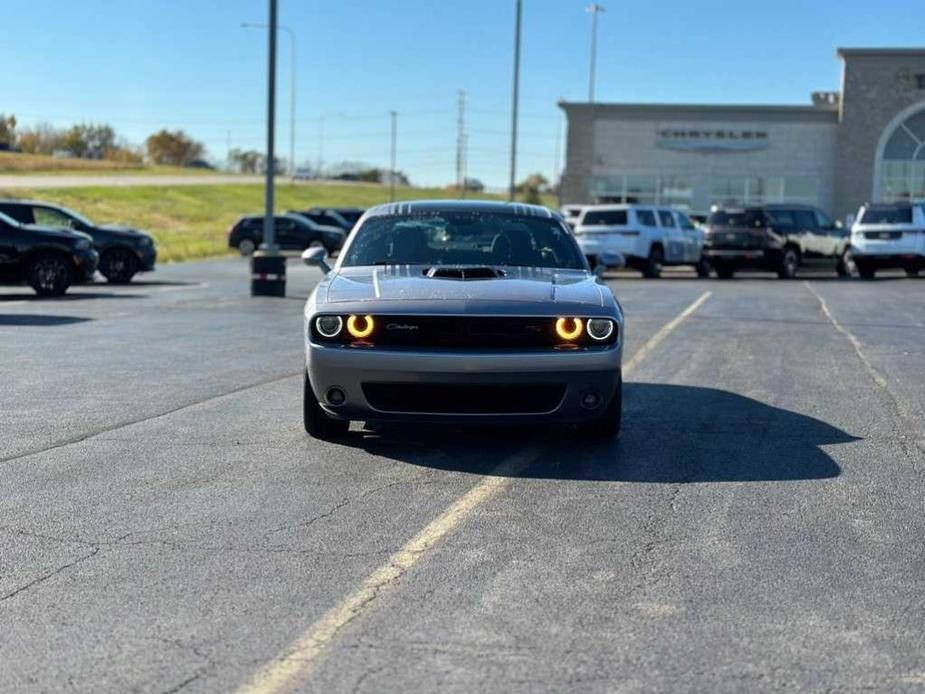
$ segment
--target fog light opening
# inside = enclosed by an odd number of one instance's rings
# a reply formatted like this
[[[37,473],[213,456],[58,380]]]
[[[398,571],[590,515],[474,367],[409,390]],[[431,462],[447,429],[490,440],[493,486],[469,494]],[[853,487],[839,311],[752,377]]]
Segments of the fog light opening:
[[[339,406],[345,403],[346,397],[345,391],[338,387],[333,387],[328,389],[325,395],[325,399],[330,406]]]
[[[581,398],[581,405],[587,409],[595,409],[601,405],[601,396],[596,392],[590,391],[583,394]]]

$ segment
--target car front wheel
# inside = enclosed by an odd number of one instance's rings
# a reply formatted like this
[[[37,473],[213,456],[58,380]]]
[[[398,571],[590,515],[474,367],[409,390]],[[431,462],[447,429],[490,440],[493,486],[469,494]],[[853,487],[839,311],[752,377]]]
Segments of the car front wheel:
[[[711,266],[709,262],[705,259],[701,259],[695,267],[698,277],[704,279],[711,277]]]
[[[877,270],[872,265],[865,262],[855,260],[855,266],[861,279],[874,279]]]
[[[782,279],[795,279],[799,265],[799,255],[795,248],[789,247],[784,249],[780,264],[778,271],[778,277]]]
[[[333,440],[344,437],[349,429],[349,421],[333,419],[322,409],[312,389],[308,376],[307,371],[304,378],[303,401],[303,419],[305,431],[312,437],[323,440]]]
[[[242,256],[250,256],[255,252],[257,245],[255,241],[249,238],[244,238],[239,241],[238,246],[239,251]]]
[[[110,284],[128,284],[138,271],[139,264],[137,256],[131,251],[126,249],[114,249],[104,253],[100,261],[99,270]]]
[[[836,266],[836,271],[839,277],[850,277],[853,264],[852,254],[850,248],[846,248],[841,255]]]
[[[663,269],[664,261],[664,252],[660,246],[653,246],[650,251],[649,255],[645,262],[643,273],[644,277],[649,278],[659,278]]]
[[[38,296],[47,297],[61,296],[66,293],[73,280],[73,271],[71,266],[65,258],[55,254],[48,254],[37,257],[30,263],[27,273],[28,282]]]

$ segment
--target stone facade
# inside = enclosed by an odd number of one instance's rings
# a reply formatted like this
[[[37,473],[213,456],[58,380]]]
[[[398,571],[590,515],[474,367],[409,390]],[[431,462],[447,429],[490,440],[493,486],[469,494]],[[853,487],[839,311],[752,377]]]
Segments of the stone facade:
[[[901,49],[840,49],[837,54],[843,61],[842,97],[836,163],[835,206],[833,212],[840,217],[855,213],[860,205],[879,197],[876,180],[878,146],[898,123],[902,114],[910,115],[919,107],[925,109],[925,83],[920,78],[925,75],[925,50]]]

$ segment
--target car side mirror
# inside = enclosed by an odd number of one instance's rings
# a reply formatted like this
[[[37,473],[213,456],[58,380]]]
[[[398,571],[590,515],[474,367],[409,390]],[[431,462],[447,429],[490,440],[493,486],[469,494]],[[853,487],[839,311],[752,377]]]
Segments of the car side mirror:
[[[610,251],[605,251],[600,254],[597,259],[597,264],[595,268],[595,272],[600,278],[607,269],[618,269],[624,267],[625,263],[624,257],[618,253]]]
[[[314,266],[318,267],[326,274],[330,273],[331,268],[327,261],[327,251],[322,247],[315,247],[307,249],[301,254],[301,258],[304,263],[309,266]]]

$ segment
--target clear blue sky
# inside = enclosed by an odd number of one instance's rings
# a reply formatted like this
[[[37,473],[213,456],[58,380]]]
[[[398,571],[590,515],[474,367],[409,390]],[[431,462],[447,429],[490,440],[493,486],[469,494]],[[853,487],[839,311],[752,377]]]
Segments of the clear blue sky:
[[[467,91],[469,108],[469,174],[495,186],[504,185],[507,176],[514,0],[280,0],[280,21],[297,32],[297,161],[315,163],[319,155],[320,117],[325,114],[324,162],[356,160],[384,166],[388,161],[388,110],[399,111],[399,166],[417,183],[445,184],[454,179],[457,89]],[[25,124],[44,120],[62,126],[78,121],[107,121],[135,144],[160,127],[182,128],[205,142],[212,158],[223,160],[228,146],[262,148],[265,105],[265,33],[239,28],[241,21],[266,21],[267,4],[264,0],[5,0],[0,112],[16,113]],[[597,96],[600,101],[737,103],[808,103],[810,91],[838,89],[840,66],[833,53],[838,46],[922,46],[922,3],[903,0],[779,0],[775,2],[605,0],[600,22]],[[541,171],[550,176],[556,160],[557,99],[584,100],[587,94],[589,17],[583,10],[587,0],[525,0],[519,172]],[[289,44],[280,36],[279,119],[280,154],[288,154]]]

